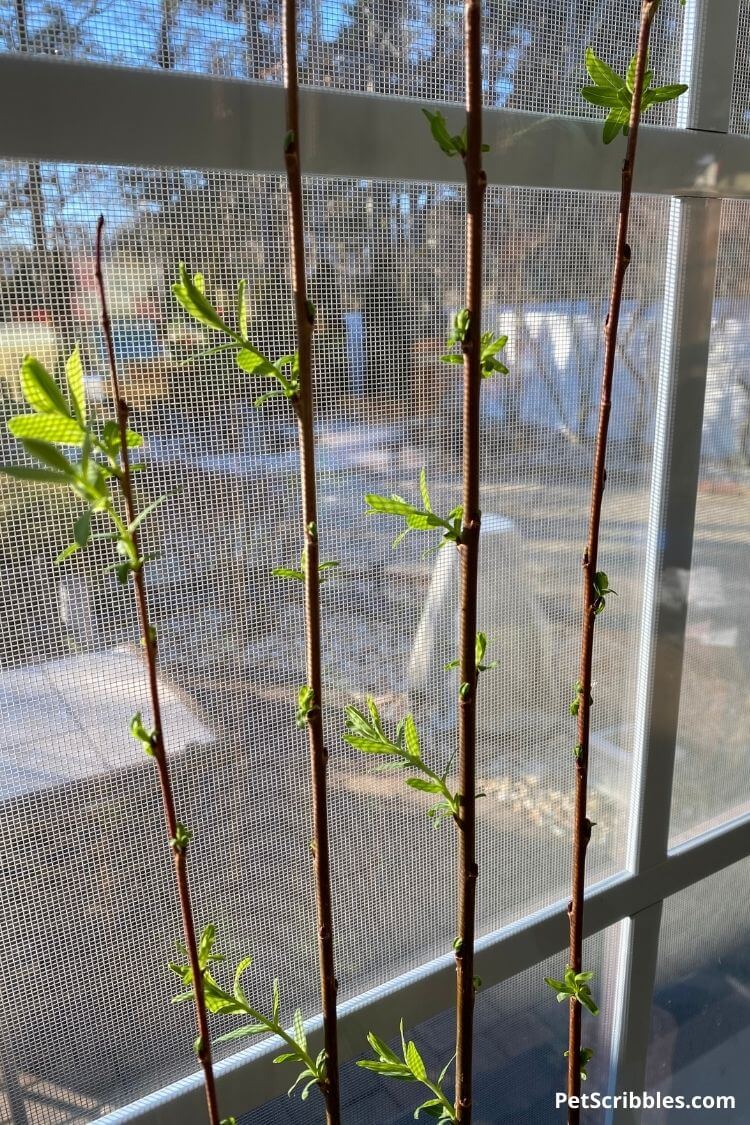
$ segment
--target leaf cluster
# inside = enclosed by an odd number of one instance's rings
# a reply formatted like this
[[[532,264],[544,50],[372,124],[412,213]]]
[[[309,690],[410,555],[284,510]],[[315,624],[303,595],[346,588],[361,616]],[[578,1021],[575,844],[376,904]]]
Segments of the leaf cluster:
[[[143,720],[142,713],[138,712],[131,718],[129,726],[130,732],[133,738],[140,742],[143,750],[148,756],[154,757],[157,743],[157,733],[155,728],[147,728]]]
[[[462,308],[455,314],[451,332],[446,342],[447,347],[465,343],[470,325],[470,310],[467,308]],[[461,362],[460,357],[443,356],[441,357],[444,362]]]
[[[593,1049],[581,1047],[579,1057],[580,1061],[580,1076],[583,1081],[587,1081],[588,1077],[587,1070],[588,1065],[593,1057],[594,1053]],[[563,1057],[569,1057],[570,1052],[567,1050],[563,1052]]]
[[[545,976],[545,982],[551,989],[557,993],[557,999],[560,1004],[567,999],[573,999],[586,1008],[594,1016],[599,1015],[599,1009],[591,995],[589,983],[594,978],[594,973],[589,971],[576,973],[571,968],[567,967],[563,981]]]
[[[569,712],[573,717],[577,717],[579,713],[581,700],[583,693],[583,684],[579,679],[573,686],[573,698],[569,705]],[[593,695],[589,695],[589,703],[593,704]],[[577,759],[580,755],[575,753],[579,748],[575,747],[574,753]]]
[[[435,1081],[429,1077],[425,1064],[414,1042],[405,1038],[403,1020],[400,1027],[403,1060],[371,1031],[366,1038],[378,1058],[357,1061],[358,1066],[371,1072],[402,1081],[419,1083],[426,1087],[432,1096],[416,1108],[413,1116],[417,1120],[423,1111],[427,1117],[442,1122],[453,1122],[457,1120],[453,1105],[443,1091],[442,1084],[454,1058],[450,1059]]]
[[[597,571],[594,577],[593,584],[593,590],[595,597],[593,605],[595,615],[600,614],[604,609],[606,605],[606,598],[610,595],[618,596],[616,591],[610,587],[608,577],[606,573],[602,571]]]
[[[182,823],[178,823],[175,829],[175,833],[174,837],[170,838],[170,845],[175,853],[184,853],[193,837],[193,832]]]
[[[480,339],[480,372],[483,379],[489,378],[496,373],[507,375],[510,370],[496,357],[504,349],[508,341],[508,335],[494,336],[493,332],[483,332]]]
[[[296,725],[301,729],[307,725],[311,713],[315,704],[315,700],[313,688],[308,685],[302,685],[298,690],[296,715],[295,713]]]
[[[633,55],[624,78],[619,75],[589,47],[586,51],[586,68],[594,85],[582,87],[581,96],[593,105],[604,107],[609,111],[604,124],[603,139],[605,144],[611,143],[621,131],[624,136],[628,133],[638,56]],[[640,108],[641,115],[653,105],[669,102],[678,98],[689,88],[683,83],[652,87],[653,71],[646,69]]]
[[[272,576],[279,578],[299,581],[304,583],[306,575],[306,552],[304,549],[300,558],[299,568],[278,567],[271,570]],[[327,572],[338,567],[340,565],[338,561],[332,560],[319,563],[318,568],[320,575],[321,582],[326,580],[330,576]]]
[[[485,662],[485,658],[488,642],[486,634],[482,632],[478,632],[476,636],[475,647],[475,664],[477,672],[480,673],[495,669],[498,665],[498,661]],[[460,667],[460,659],[456,658],[445,665],[446,671]]]
[[[199,358],[205,358],[224,352],[234,352],[234,358],[238,367],[249,375],[270,379],[276,384],[275,388],[259,396],[254,402],[258,408],[271,399],[282,397],[296,402],[299,392],[299,353],[282,356],[274,363],[257,350],[248,339],[247,283],[243,279],[238,286],[235,304],[236,328],[232,328],[222,317],[206,295],[204,276],[198,272],[191,277],[184,263],[179,264],[179,280],[172,285],[172,292],[178,302],[190,316],[204,326],[227,337],[226,341],[200,354]]]
[[[508,341],[508,335],[495,336],[493,332],[483,332],[480,338],[480,369],[482,378],[490,378],[494,373],[508,374],[508,368],[497,358],[499,354],[505,347]],[[470,313],[467,308],[463,308],[455,315],[451,333],[446,342],[446,347],[458,345],[464,346],[470,324]],[[448,364],[459,365],[463,363],[463,356],[461,352],[448,352],[441,356],[441,361]]]
[[[394,539],[392,546],[396,548],[411,531],[422,531],[443,530],[441,548],[450,542],[459,543],[461,539],[463,509],[457,506],[444,518],[434,513],[426,481],[425,468],[420,472],[420,488],[422,507],[410,503],[400,496],[393,494],[389,497],[368,493],[365,498],[369,510],[367,514],[377,514],[394,515],[404,520],[405,527]]]
[[[0,471],[16,479],[67,487],[84,503],[85,509],[74,525],[72,542],[56,559],[62,562],[94,540],[115,542],[119,560],[105,569],[114,571],[122,585],[153,556],[140,556],[135,533],[139,527],[168,496],[160,496],[145,508],[128,524],[121,516],[111,492],[111,481],[122,481],[124,476],[121,460],[121,434],[118,422],[112,418],[99,425],[88,415],[81,357],[77,346],[66,363],[67,398],[41,363],[30,355],[23,359],[20,376],[23,395],[33,413],[10,417],[7,428],[35,463],[31,465],[4,465]],[[126,430],[127,447],[134,448],[144,444],[140,434]],[[104,515],[109,525],[108,531],[94,532],[93,521],[97,515]],[[71,447],[75,452],[69,455],[60,448]],[[143,467],[134,463],[131,472]]]
[[[421,753],[419,737],[413,717],[411,713],[399,722],[393,739],[386,733],[375,701],[368,697],[366,704],[366,713],[350,705],[345,710],[346,729],[343,738],[350,746],[364,753],[392,757],[397,759],[383,768],[407,770],[422,775],[406,778],[406,784],[415,790],[440,796],[441,800],[428,810],[428,815],[433,818],[436,824],[446,817],[458,818],[460,811],[460,794],[451,792],[446,780],[450,764],[442,775],[437,773],[426,764]]]
[[[202,978],[206,1008],[213,1014],[238,1018],[246,1022],[217,1038],[216,1043],[227,1042],[262,1034],[273,1034],[281,1038],[288,1049],[273,1059],[274,1063],[295,1062],[303,1068],[290,1089],[289,1094],[304,1080],[301,1096],[305,1101],[313,1085],[323,1083],[326,1077],[326,1057],[324,1049],[314,1059],[309,1051],[301,1009],[295,1010],[292,1030],[285,1029],[281,1023],[281,1004],[278,978],[273,981],[270,1016],[263,1014],[250,1003],[242,986],[242,977],[253,962],[252,956],[240,961],[236,968],[231,992],[221,987],[211,972],[211,964],[225,962],[225,955],[214,951],[216,936],[215,926],[209,924],[203,931],[198,944],[198,960]],[[169,967],[179,978],[187,990],[173,998],[174,1004],[195,999],[192,969],[187,962],[187,955],[183,946],[177,946],[186,959],[186,963],[170,962]]]
[[[468,139],[466,126],[459,134],[450,134],[445,117],[438,111],[432,112],[423,108],[422,111],[429,123],[432,136],[442,151],[449,157],[459,156],[465,160],[468,152]],[[481,152],[489,152],[490,146],[482,143]]]

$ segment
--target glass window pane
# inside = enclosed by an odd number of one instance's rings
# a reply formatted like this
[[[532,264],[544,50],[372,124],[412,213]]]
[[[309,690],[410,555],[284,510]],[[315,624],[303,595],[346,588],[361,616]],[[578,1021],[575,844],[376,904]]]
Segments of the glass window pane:
[[[739,11],[738,39],[735,60],[732,94],[730,126],[730,132],[742,134],[750,134],[750,0],[740,0]]]
[[[750,386],[747,375],[747,325],[750,314],[750,293],[747,280],[750,267],[750,203],[726,199],[723,204],[717,285],[713,312],[693,555],[689,583],[689,602],[672,809],[672,843],[747,809],[750,791],[750,498],[748,468],[750,464]]]
[[[747,985],[750,974],[750,955],[747,939],[750,921],[750,861],[745,860],[673,897],[665,902],[660,941],[646,1083],[647,1091],[683,1096],[730,1095],[736,1098],[736,1112],[714,1110],[715,1120],[741,1120],[750,1101],[750,1080],[747,1063],[750,1040],[750,996]],[[642,1120],[655,1123],[669,1120],[674,1115],[665,1110],[644,1112]],[[708,1121],[714,1118],[708,1108],[701,1113]]]
[[[558,1005],[543,977],[560,975],[566,956],[561,954],[477,995],[476,1003],[474,1105],[475,1125],[552,1125],[560,1120],[561,1110],[556,1108],[555,1095],[565,1089],[565,1062],[563,1052],[567,1047],[567,1005]],[[583,961],[596,973],[593,992],[602,1011],[598,1018],[584,1016],[584,1044],[595,1052],[589,1066],[585,1091],[607,1092],[620,927],[615,927],[586,941]],[[416,1086],[371,1075],[350,1063],[342,1069],[342,1094],[345,1119],[354,1122],[374,1121],[381,1125],[406,1125],[413,1120],[414,1108],[422,1099]],[[407,1038],[413,1039],[426,1061],[429,1073],[437,1075],[454,1052],[455,1021],[452,1010],[407,1030]],[[241,1125],[300,1125],[309,1121],[311,1110],[296,1099],[282,1097],[249,1115]],[[399,1051],[397,1027],[373,1027],[373,1031]],[[582,1111],[581,1120],[589,1125],[601,1119],[601,1111]],[[365,1042],[361,1058],[373,1055]],[[452,1081],[446,1080],[445,1091],[452,1095]]]
[[[55,6],[44,0],[19,0],[18,6],[7,3],[0,31],[0,49],[180,72],[188,72],[264,82],[281,81],[281,25],[279,0],[233,0],[209,4],[186,0],[111,0],[101,6],[78,0]],[[310,86],[456,103],[464,99],[462,0],[405,3],[401,0],[311,0],[300,6],[300,60],[302,81]],[[583,61],[585,47],[591,46],[624,74],[637,36],[638,9],[613,0],[574,4],[528,0],[508,0],[485,4],[485,100],[488,105],[601,119],[601,111],[580,98],[580,87],[587,82]],[[652,52],[656,78],[660,84],[678,81],[684,15],[677,0],[663,0],[659,35]],[[671,103],[650,109],[649,119],[661,125],[674,126],[677,106]]]
[[[145,494],[175,493],[149,520],[147,546],[160,554],[149,570],[179,808],[197,836],[192,849],[198,919],[216,921],[231,959],[253,952],[258,989],[279,974],[285,995],[316,1011],[314,920],[311,913],[306,747],[293,722],[294,699],[303,675],[302,609],[298,593],[269,574],[299,559],[296,433],[290,416],[276,404],[252,406],[260,391],[223,356],[195,359],[207,341],[179,316],[168,289],[179,259],[205,271],[209,290],[230,316],[236,280],[249,277],[253,339],[274,359],[292,349],[284,185],[278,177],[15,164],[2,166],[5,191],[17,202],[6,217],[0,346],[6,415],[23,410],[16,371],[27,349],[55,368],[74,340],[81,341],[89,395],[97,410],[110,410],[91,277],[91,233],[100,207],[107,212],[109,286],[125,389],[146,444]],[[439,358],[463,289],[462,193],[450,185],[312,180],[307,183],[312,297],[318,306],[320,525],[324,556],[342,564],[324,588],[325,646],[341,993],[350,997],[446,951],[454,936],[451,902],[455,835],[429,828],[427,799],[341,744],[342,708],[372,693],[389,723],[413,709],[429,760],[444,767],[452,754],[457,680],[444,666],[455,656],[455,556],[413,536],[394,552],[395,527],[363,515],[366,492],[416,494],[419,468],[426,466],[435,506],[446,511],[459,502],[460,376]],[[16,938],[4,951],[25,983],[17,1016],[24,1029],[21,1069],[80,1096],[119,1105],[193,1069],[189,1012],[169,1003],[174,990],[164,965],[179,934],[153,772],[126,730],[129,717],[146,703],[129,594],[103,571],[109,556],[101,544],[61,567],[53,559],[69,542],[77,504],[64,495],[1,479],[3,540],[0,651],[0,705],[4,734],[0,848],[14,860],[1,905]],[[568,831],[575,731],[567,709],[577,672],[580,580],[609,269],[600,247],[617,211],[613,195],[493,188],[488,194],[487,325],[509,334],[509,377],[488,383],[483,417],[484,545],[481,617],[498,669],[485,675],[480,713],[480,932],[487,933],[569,893]],[[591,882],[623,867],[656,379],[665,259],[666,200],[637,197],[634,265],[628,272],[601,558],[617,591],[597,632],[591,816],[597,823],[588,862]],[[40,178],[42,206],[29,207],[29,176]],[[2,426],[2,461],[20,456]],[[126,985],[140,960],[143,993]]]

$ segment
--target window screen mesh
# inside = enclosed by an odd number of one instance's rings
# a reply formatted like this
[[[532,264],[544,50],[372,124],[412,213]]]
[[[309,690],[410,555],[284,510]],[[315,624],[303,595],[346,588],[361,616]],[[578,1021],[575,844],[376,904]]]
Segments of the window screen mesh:
[[[280,0],[228,0],[212,3],[182,0],[69,0],[66,4],[39,0],[19,0],[26,17],[19,22],[16,0],[0,4],[0,33],[4,49],[117,64],[274,82],[281,78]],[[300,60],[302,81],[313,86],[451,102],[463,100],[463,6],[460,0],[310,0],[300,4]],[[582,53],[589,44],[623,73],[636,41],[639,5],[613,0],[586,0],[572,5],[565,0],[506,0],[485,3],[485,103],[548,113],[601,117],[601,112],[584,101],[578,92],[586,80]],[[652,57],[658,82],[678,81],[684,13],[677,0],[664,0]],[[665,125],[675,124],[675,102],[651,111],[648,120]]]
[[[474,1092],[474,1119],[477,1125],[552,1125],[560,1119],[560,1110],[555,1108],[555,1092],[565,1088],[564,1050],[567,1045],[567,1005],[558,1005],[544,982],[544,976],[558,976],[566,958],[563,953],[477,995],[476,1009]],[[594,1051],[586,1089],[606,1092],[609,1075],[610,1043],[616,988],[619,929],[618,925],[586,941],[584,949],[584,964],[595,972],[594,993],[602,1011],[598,1018],[584,1017],[584,1043]],[[371,1075],[351,1063],[342,1068],[343,1119],[352,1123],[376,1122],[380,1125],[410,1125],[415,1107],[423,1099],[416,1086]],[[437,1075],[455,1050],[455,1012],[449,1011],[406,1031],[425,1058],[429,1073]],[[239,1125],[304,1125],[314,1111],[298,1099],[280,1098],[247,1116]],[[398,1027],[373,1026],[372,1030],[399,1051]],[[601,1112],[583,1111],[580,1119],[588,1125],[601,1120]],[[372,1054],[364,1043],[362,1058]],[[452,1091],[452,1084],[446,1080],[446,1091]]]
[[[742,134],[750,134],[750,1],[740,0],[737,48],[735,57],[730,120],[730,132]]]
[[[689,601],[673,799],[672,832],[675,838],[694,833],[718,818],[745,810],[750,800],[750,383],[748,376],[747,322],[750,315],[750,238],[747,233],[750,207],[746,201],[725,200],[722,205],[722,225],[709,357],[694,546],[689,583]]]
[[[276,177],[5,164],[2,185],[13,203],[0,226],[3,268],[0,349],[4,413],[18,412],[18,360],[29,349],[54,368],[73,338],[82,342],[89,398],[108,408],[91,278],[91,233],[99,207],[107,212],[109,289],[125,387],[147,444],[141,488],[149,496],[178,490],[149,523],[148,547],[160,552],[148,575],[160,643],[168,738],[181,817],[197,831],[191,855],[198,920],[215,922],[230,958],[255,953],[255,987],[264,994],[277,973],[285,996],[317,1011],[310,887],[306,749],[293,723],[294,696],[304,673],[299,593],[268,576],[272,566],[296,563],[299,547],[295,431],[283,409],[252,407],[257,388],[219,358],[191,362],[203,342],[177,312],[167,289],[179,259],[205,271],[209,290],[223,307],[240,275],[250,280],[253,337],[273,357],[292,346],[283,183]],[[445,185],[317,180],[306,183],[312,297],[318,306],[320,526],[323,555],[342,564],[323,592],[339,976],[345,998],[446,951],[455,933],[451,907],[434,910],[434,886],[452,903],[453,833],[430,829],[423,796],[378,773],[340,743],[342,706],[372,693],[389,721],[413,707],[429,759],[444,764],[451,753],[456,681],[443,665],[455,655],[455,559],[449,550],[427,557],[415,535],[392,551],[393,526],[363,517],[365,492],[415,494],[419,467],[425,464],[437,508],[458,502],[459,390],[454,370],[438,362],[452,313],[462,300],[462,206],[460,189]],[[126,731],[128,719],[145,701],[130,595],[103,571],[107,551],[94,549],[61,568],[52,561],[70,539],[76,505],[63,494],[33,490],[0,476],[2,506],[0,700],[4,744],[0,814],[2,980],[15,986],[4,1006],[19,1082],[44,1084],[83,1118],[151,1091],[192,1070],[190,1013],[169,1003],[175,988],[165,967],[179,930],[153,772]],[[494,189],[487,194],[486,324],[509,333],[509,379],[487,383],[483,419],[483,568],[481,618],[500,668],[486,678],[480,714],[480,930],[485,933],[567,893],[569,790],[574,729],[566,708],[577,669],[580,567],[608,276],[605,264],[617,203],[611,195]],[[597,630],[592,818],[598,822],[589,859],[592,882],[623,863],[659,333],[667,202],[637,197],[612,427],[602,560],[620,596]],[[33,1122],[51,1122],[57,1109],[29,1098]],[[19,457],[1,426],[2,461]]]
[[[744,860],[665,901],[661,930],[646,1081],[646,1089],[687,1096],[734,1095],[737,1109],[702,1113],[708,1119],[742,1119],[750,1094],[747,1061],[750,1038],[750,998],[747,987],[750,965],[747,936],[750,925],[750,861]],[[665,1117],[653,1112],[643,1114],[644,1123],[662,1121]]]

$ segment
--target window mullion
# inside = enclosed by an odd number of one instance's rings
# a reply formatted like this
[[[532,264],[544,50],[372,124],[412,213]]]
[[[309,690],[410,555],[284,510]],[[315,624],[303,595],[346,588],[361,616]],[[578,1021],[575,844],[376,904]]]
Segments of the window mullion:
[[[685,197],[672,200],[663,317],[661,356],[641,638],[631,822],[629,827],[628,866],[636,878],[667,858],[695,516],[700,465],[703,414],[719,242],[721,200]],[[612,1090],[640,1090],[644,1088],[662,905],[657,903],[631,918],[623,941],[620,989],[613,1036]],[[692,88],[684,123],[689,129],[728,132],[733,68],[738,26],[739,0],[697,0],[688,11],[688,40],[683,57],[683,74]],[[628,1110],[609,1115],[612,1123],[627,1125],[634,1119]]]
[[[663,902],[656,902],[625,921],[618,977],[618,1001],[612,1036],[613,1052],[613,1064],[611,1068],[609,1093],[613,1095],[627,1091],[640,1092],[644,1087],[648,1050],[653,990],[655,983]],[[605,1115],[606,1125],[639,1125],[640,1113],[633,1110],[610,1110]]]

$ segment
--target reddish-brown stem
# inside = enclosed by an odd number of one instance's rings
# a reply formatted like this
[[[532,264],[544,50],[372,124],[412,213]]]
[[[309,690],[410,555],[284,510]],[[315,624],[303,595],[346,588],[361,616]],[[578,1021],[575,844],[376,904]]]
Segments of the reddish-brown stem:
[[[219,1125],[218,1103],[212,1057],[210,1033],[204,995],[203,976],[200,968],[185,847],[176,847],[178,821],[166,751],[161,712],[157,665],[157,642],[150,618],[144,570],[141,564],[132,573],[152,714],[154,737],[152,746],[160,787],[164,816],[171,848],[182,922],[183,935],[193,980],[195,998],[194,1005],[199,1041],[197,1055],[203,1070],[210,1125]],[[131,526],[137,514],[133,495],[131,466],[127,441],[129,407],[121,392],[110,317],[103,276],[103,240],[104,218],[100,216],[97,227],[95,273],[101,312],[101,320],[107,351],[111,389],[120,436],[120,472],[118,479],[123,498],[127,522]],[[141,558],[137,531],[133,531],[132,536],[136,554]]]
[[[284,141],[288,209],[291,239],[292,277],[298,341],[298,369],[299,389],[294,404],[297,415],[301,473],[302,515],[305,550],[304,561],[307,684],[313,691],[313,703],[307,721],[312,797],[312,826],[318,930],[318,956],[326,1058],[326,1077],[320,1085],[325,1102],[327,1125],[337,1125],[341,1120],[336,1007],[337,993],[333,933],[333,916],[328,819],[327,774],[328,752],[325,743],[322,707],[321,611],[315,463],[314,388],[312,346],[315,312],[307,299],[303,194],[299,148],[299,127],[296,0],[283,0],[283,52],[287,134]]]
[[[486,178],[482,168],[481,0],[465,0],[467,145],[464,161],[466,177],[466,256],[468,327],[463,346],[463,523],[459,546],[460,560],[460,634],[459,641],[461,688],[458,724],[459,783],[461,810],[458,822],[458,913],[456,961],[457,979],[455,1112],[458,1125],[468,1125],[472,1117],[472,1088],[476,888],[478,875],[476,848],[476,703],[477,684],[476,643],[480,523],[480,426],[483,215]]]
[[[593,464],[588,536],[582,561],[583,577],[583,613],[582,617],[577,728],[578,748],[576,760],[572,858],[572,894],[568,909],[570,933],[569,965],[577,973],[582,971],[582,954],[586,857],[592,826],[587,816],[587,800],[593,648],[597,603],[595,577],[597,570],[602,504],[606,478],[605,464],[617,338],[625,275],[631,259],[631,252],[627,239],[642,95],[651,27],[660,0],[642,0],[641,14],[626,155],[623,163],[620,200],[610,301],[604,332],[605,344],[598,424]],[[579,1098],[581,1089],[580,1063],[581,1053],[581,1005],[572,998],[569,1005],[569,1042],[567,1092],[569,1098]],[[579,1125],[580,1109],[568,1107],[568,1125]]]

